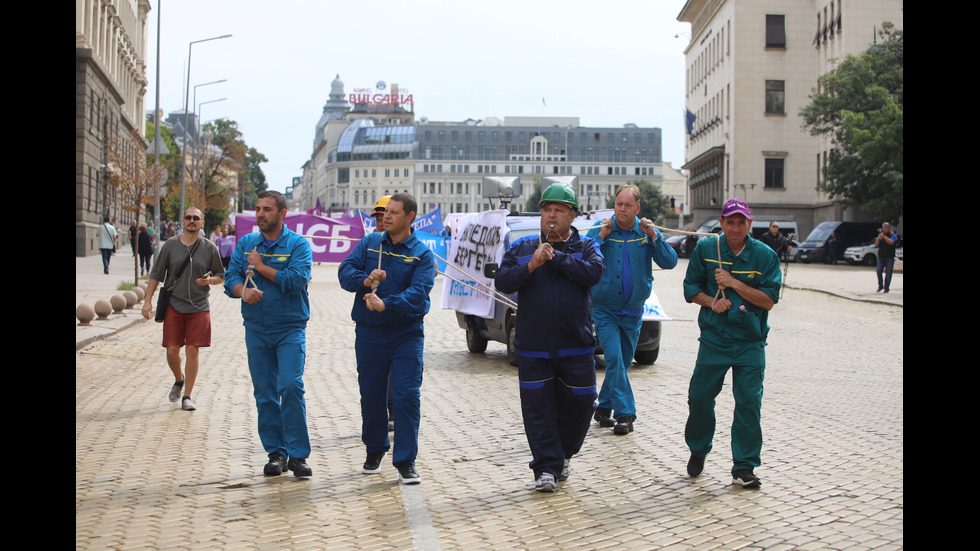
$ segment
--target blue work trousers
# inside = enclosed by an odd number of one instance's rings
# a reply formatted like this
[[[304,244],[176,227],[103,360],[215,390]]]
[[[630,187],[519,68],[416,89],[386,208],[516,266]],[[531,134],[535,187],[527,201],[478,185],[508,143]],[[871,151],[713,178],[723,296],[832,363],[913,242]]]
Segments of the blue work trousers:
[[[636,407],[632,390],[628,377],[628,371],[633,359],[642,324],[642,316],[628,316],[614,314],[612,309],[597,305],[593,305],[593,318],[598,339],[602,348],[605,364],[605,374],[598,398],[598,408],[612,409],[614,418],[636,414]]]
[[[522,411],[524,426],[533,459],[529,465],[536,478],[546,472],[558,477],[563,467],[564,459],[569,459],[580,450],[588,431],[595,408],[596,390],[594,355],[588,354],[553,359],[518,356],[518,362]]]
[[[292,328],[286,331],[270,332],[247,328],[245,337],[249,366],[258,415],[258,432],[266,453],[280,452],[289,457],[305,459],[309,457],[311,449],[306,418],[305,392],[303,380],[306,354],[305,328]]]
[[[883,289],[889,292],[892,279],[895,258],[881,258],[879,257],[877,261],[876,273],[878,284],[878,290]]]
[[[373,326],[357,325],[355,347],[362,419],[362,440],[368,452],[388,451],[391,447],[387,427],[388,415],[387,411],[389,380],[390,375],[394,422],[394,449],[392,456],[392,464],[414,463],[418,453],[418,437],[420,421],[420,388],[422,382],[424,333],[422,322],[399,326]]]
[[[742,469],[753,469],[761,464],[760,456],[762,443],[761,412],[765,366],[765,342],[741,343],[726,345],[711,345],[702,339],[689,389],[689,415],[685,429],[685,438],[690,451],[697,456],[706,456],[711,450],[716,423],[715,412],[715,400],[722,388],[726,374],[730,368],[732,372],[732,387],[735,404],[734,418],[731,430],[732,440],[731,445],[733,461],[732,473]]]

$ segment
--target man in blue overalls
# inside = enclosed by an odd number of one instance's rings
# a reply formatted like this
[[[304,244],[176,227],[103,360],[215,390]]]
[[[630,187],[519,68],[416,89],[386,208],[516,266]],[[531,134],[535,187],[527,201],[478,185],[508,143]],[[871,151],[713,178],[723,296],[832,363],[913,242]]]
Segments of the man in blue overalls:
[[[264,467],[264,475],[277,476],[290,469],[298,477],[309,477],[313,473],[306,461],[311,450],[306,419],[305,391],[303,382],[306,354],[305,330],[310,314],[307,287],[311,276],[312,250],[307,240],[282,224],[287,212],[287,201],[281,193],[267,190],[259,193],[256,205],[256,222],[262,232],[241,235],[225,275],[225,293],[232,298],[242,298],[242,314],[246,331],[245,340],[258,415],[258,433],[270,460]],[[250,270],[252,284],[247,283]]]
[[[666,242],[648,218],[640,219],[640,192],[635,184],[625,184],[617,190],[613,218],[604,221],[601,227],[590,230],[588,236],[596,239],[606,266],[602,279],[593,289],[593,318],[598,339],[602,347],[606,367],[595,416],[601,427],[613,427],[614,434],[625,435],[633,431],[633,422],[636,418],[636,406],[628,375],[641,329],[643,307],[652,290],[652,261],[664,269],[671,269],[677,265],[677,254]]]
[[[592,331],[592,310],[591,289],[600,279],[604,270],[603,259],[594,240],[581,236],[572,224],[578,209],[577,199],[572,187],[554,183],[541,195],[541,233],[516,240],[506,252],[495,277],[495,286],[503,293],[518,292],[519,304],[514,345],[518,354],[519,382],[524,426],[533,459],[530,465],[535,477],[535,491],[555,492],[558,480],[566,480],[570,472],[570,460],[580,449],[587,434],[594,408],[596,380],[594,359],[595,341]]]
[[[415,467],[420,417],[420,390],[423,368],[423,319],[430,306],[429,294],[435,277],[435,261],[432,251],[416,237],[411,225],[416,216],[417,204],[414,198],[405,192],[392,195],[386,206],[383,233],[371,233],[364,237],[340,266],[338,275],[341,287],[356,294],[351,315],[356,324],[355,346],[362,415],[362,439],[368,453],[361,472],[368,474],[379,473],[383,456],[391,447],[387,427],[387,399],[390,374],[394,414],[394,450],[392,461],[403,484],[417,484],[422,480]]]

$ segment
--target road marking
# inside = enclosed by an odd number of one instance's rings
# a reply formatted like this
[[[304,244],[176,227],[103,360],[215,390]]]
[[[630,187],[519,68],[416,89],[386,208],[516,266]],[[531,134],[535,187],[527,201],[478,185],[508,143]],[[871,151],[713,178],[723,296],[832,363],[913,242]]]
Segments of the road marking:
[[[402,498],[408,522],[412,534],[414,549],[421,551],[436,551],[440,549],[430,514],[425,503],[424,492],[421,484],[413,485],[399,484],[401,490]]]

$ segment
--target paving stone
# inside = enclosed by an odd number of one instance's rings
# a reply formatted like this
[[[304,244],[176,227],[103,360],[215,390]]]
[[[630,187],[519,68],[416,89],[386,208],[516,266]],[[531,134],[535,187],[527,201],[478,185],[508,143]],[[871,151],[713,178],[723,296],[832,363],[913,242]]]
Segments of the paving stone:
[[[76,549],[206,549],[210,550],[321,549],[422,549],[421,533],[431,533],[441,549],[884,549],[904,547],[902,307],[849,300],[790,288],[771,314],[763,417],[762,489],[748,491],[731,485],[730,432],[733,403],[729,378],[717,400],[718,426],[704,476],[692,481],[685,474],[688,453],[683,439],[687,389],[697,349],[696,322],[665,322],[661,354],[656,365],[630,369],[639,412],[635,432],[622,438],[593,424],[581,453],[572,460],[572,476],[553,494],[534,493],[529,452],[522,428],[516,369],[506,362],[504,345],[491,342],[485,354],[469,354],[453,312],[437,309],[442,280],[437,281],[426,329],[419,467],[424,483],[408,491],[400,486],[388,455],[379,475],[360,474],[365,452],[359,438],[360,415],[350,315],[351,295],[338,288],[335,265],[314,266],[305,376],[314,476],[308,480],[261,475],[266,456],[259,443],[238,302],[212,293],[212,347],[202,350],[202,369],[195,392],[198,411],[184,412],[165,398],[173,378],[166,366],[158,324],[138,323],[76,351]],[[697,308],[684,302],[679,289],[686,260],[673,272],[658,272],[655,285],[666,310],[677,318],[696,320]],[[423,526],[405,509],[407,496],[420,496],[426,515]]]

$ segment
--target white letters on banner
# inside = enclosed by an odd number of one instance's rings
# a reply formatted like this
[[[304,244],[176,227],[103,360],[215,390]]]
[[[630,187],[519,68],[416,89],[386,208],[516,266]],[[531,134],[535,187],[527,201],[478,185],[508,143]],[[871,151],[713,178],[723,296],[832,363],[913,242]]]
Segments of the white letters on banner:
[[[463,285],[453,280],[447,280],[444,284],[440,307],[487,318],[493,317],[494,305],[493,293],[477,281],[492,287],[494,281],[483,276],[484,265],[491,262],[500,263],[503,253],[504,238],[508,229],[506,223],[506,211],[494,210],[481,213],[456,214],[447,219],[452,235],[452,240],[447,259],[453,265],[447,266],[445,273],[455,279],[467,284]],[[482,293],[473,289],[479,289]]]

